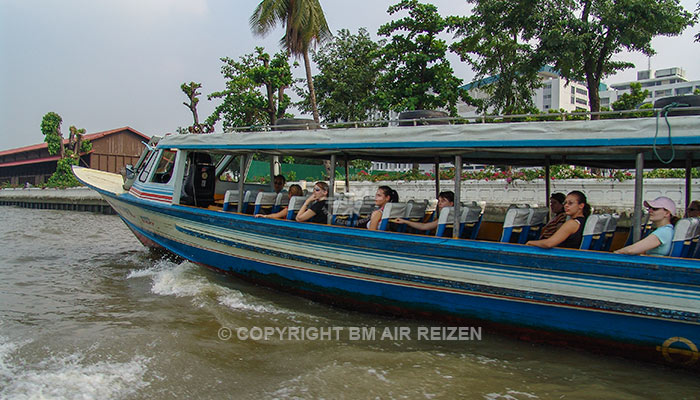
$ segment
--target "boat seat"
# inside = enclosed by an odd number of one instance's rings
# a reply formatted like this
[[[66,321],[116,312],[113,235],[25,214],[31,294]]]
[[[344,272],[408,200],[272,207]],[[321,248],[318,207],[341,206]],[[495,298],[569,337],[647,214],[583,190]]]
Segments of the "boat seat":
[[[643,208],[642,212],[641,233],[640,240],[646,237],[653,229],[653,224],[649,220],[649,214],[647,210]],[[626,241],[625,246],[629,246],[634,242],[633,237],[633,229],[630,229],[628,237]]]
[[[289,201],[289,196],[287,192],[282,192],[278,194],[277,193],[276,199],[271,212],[274,213],[281,211],[282,209],[288,205]]]
[[[694,255],[694,251],[697,243],[698,233],[698,228],[700,224],[700,219],[696,218],[682,218],[676,224],[674,230],[674,235],[669,255],[673,257],[688,257]]]
[[[469,238],[473,239],[477,236],[483,214],[480,206],[474,203],[470,205],[460,205],[460,226],[459,237],[464,237],[468,227],[469,229]],[[453,227],[454,217],[453,218],[454,207],[444,207],[440,212],[438,219],[438,225],[435,236],[444,237],[448,228]]]
[[[611,214],[590,214],[586,220],[583,230],[583,235],[580,247],[579,248],[583,250],[593,250],[600,249],[602,241],[604,241],[604,234],[606,226],[611,218]]]
[[[238,211],[239,191],[237,190],[227,190],[225,194],[224,198],[223,211]],[[245,191],[244,194],[243,205],[242,209],[245,213],[248,207],[252,200],[253,195],[251,191]]]
[[[484,213],[484,209],[476,201],[472,201],[471,205],[462,205],[462,207],[470,207],[467,216],[464,210],[462,212],[462,217],[460,229],[460,238],[476,239],[477,238]]]
[[[530,221],[533,209],[526,205],[524,206],[512,206],[507,210],[503,226],[503,230],[500,242],[512,242],[513,233],[518,233],[518,238],[516,243],[525,243],[527,236],[522,234],[523,227],[528,226],[528,221]]]
[[[700,258],[700,218],[694,218],[698,221],[696,227],[695,236],[692,240],[691,246],[688,253],[688,257],[691,258]]]
[[[308,196],[293,196],[289,201],[287,214],[286,219],[289,220],[295,220],[297,214],[303,205]]]
[[[425,214],[425,221],[428,222],[433,220],[438,217],[436,214],[438,200],[436,199],[428,199],[427,201],[428,203],[426,207]]]
[[[201,153],[193,152],[188,155],[188,165],[184,181],[180,200],[180,204],[185,205],[192,205],[205,208],[214,203],[214,198],[216,178],[215,167],[211,161],[211,156],[206,153]]]
[[[356,211],[358,218],[364,218],[369,217],[376,207],[374,198],[369,196],[365,196],[362,200],[357,200],[355,205]]]
[[[603,233],[604,237],[600,242],[600,246],[597,250],[606,251],[610,251],[610,250],[620,217],[620,215],[616,213],[611,214]]]
[[[351,199],[336,199],[332,201],[332,209],[331,224],[335,224],[340,221],[340,225],[349,226],[354,226],[357,216],[355,209],[356,202]]]
[[[527,226],[523,227],[519,243],[524,243],[528,240],[535,240],[539,239],[541,232],[542,228],[546,225],[549,214],[549,208],[545,207],[539,207],[537,208],[531,208],[532,212],[527,223]]]
[[[382,213],[382,217],[380,221],[378,226],[378,230],[384,231],[388,230],[390,219],[403,218],[406,212],[407,203],[394,202],[396,203],[388,203],[384,205],[384,209]]]
[[[259,214],[266,210],[265,214],[269,214],[274,206],[278,196],[278,194],[274,192],[259,192],[256,197],[254,205],[254,209],[253,214]]]
[[[426,210],[428,206],[428,201],[426,200],[418,201],[414,200],[410,200],[406,203],[407,205],[405,214],[403,217],[404,219],[415,222],[423,222],[426,216]],[[412,232],[416,231],[405,224],[401,224],[397,229],[400,232],[406,232],[408,228],[408,230]]]

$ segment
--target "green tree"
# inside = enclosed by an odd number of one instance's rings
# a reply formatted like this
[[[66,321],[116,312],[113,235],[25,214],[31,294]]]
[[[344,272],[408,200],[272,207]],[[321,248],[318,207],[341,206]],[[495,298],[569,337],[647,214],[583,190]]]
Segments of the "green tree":
[[[391,38],[382,49],[382,59],[386,69],[381,78],[381,91],[379,95],[380,101],[384,108],[393,110],[398,112],[408,110],[446,108],[452,117],[457,115],[456,103],[460,98],[469,103],[473,103],[466,91],[459,89],[463,81],[455,76],[446,55],[448,47],[445,41],[437,36],[447,28],[447,21],[437,12],[437,7],[431,4],[423,4],[415,0],[404,0],[388,8],[389,15],[404,10],[408,11],[409,16],[381,25],[377,34]]]
[[[637,82],[633,82],[630,86],[631,86],[631,93],[625,93],[620,96],[617,101],[612,103],[612,109],[616,111],[637,109],[647,98],[650,94],[649,90],[642,91],[641,88],[642,88],[641,83]]]
[[[192,112],[193,118],[193,125],[192,125],[186,129],[191,133],[209,133],[213,131],[213,125],[203,124],[199,123],[199,118],[197,110],[197,106],[199,101],[199,97],[202,93],[197,91],[202,87],[201,83],[192,82],[188,83],[184,83],[181,85],[181,89],[188,98],[189,102],[182,102]]]
[[[61,129],[62,118],[56,112],[49,112],[43,117],[41,125],[41,130],[45,137],[44,141],[47,143],[49,154],[54,155],[59,154],[60,158],[57,162],[57,169],[47,182],[48,186],[53,187],[68,187],[81,185],[71,171],[71,165],[78,165],[81,153],[89,152],[92,148],[92,144],[88,141],[82,139],[86,129],[77,129],[74,125],[69,128],[70,133],[68,141],[65,144]]]
[[[494,113],[515,114],[533,112],[535,108],[532,100],[535,89],[541,86],[541,80],[538,73],[544,62],[538,55],[530,39],[537,24],[540,8],[537,0],[530,0],[525,4],[516,4],[510,0],[467,0],[475,4],[469,17],[448,17],[449,30],[454,32],[456,37],[463,38],[450,46],[451,50],[460,56],[463,61],[467,62],[476,73],[475,80],[484,82],[475,89],[483,91],[488,95],[482,106]]]
[[[207,120],[205,124],[212,126],[221,119],[224,130],[245,126],[274,124],[277,118],[283,116],[290,102],[290,98],[284,92],[293,82],[291,69],[286,52],[280,52],[271,58],[262,47],[257,47],[254,53],[241,56],[239,61],[228,58],[222,58],[222,73],[226,80],[226,89],[209,95],[209,100],[216,98],[224,99]]]
[[[655,54],[650,41],[656,36],[675,36],[694,23],[693,15],[687,11],[679,4],[679,0],[644,0],[626,1],[604,0],[577,0],[551,1],[546,4],[546,12],[538,28],[539,50],[552,61],[556,68],[568,80],[585,81],[588,89],[590,111],[600,111],[599,84],[603,78],[621,70],[634,66],[631,62],[613,61],[613,56],[624,50],[634,52],[639,51],[650,56]]]
[[[279,24],[285,26],[285,34],[281,40],[283,47],[296,57],[302,56],[304,60],[306,77],[314,120],[320,122],[311,70],[309,55],[309,48],[324,42],[332,36],[319,0],[263,0],[256,8],[250,19],[250,24],[254,33],[265,36]]]
[[[364,121],[377,109],[376,103],[377,86],[381,68],[378,51],[381,45],[372,41],[366,29],[360,28],[355,36],[345,29],[339,30],[333,41],[325,44],[311,55],[319,70],[318,74],[313,77],[320,116],[326,121]],[[304,98],[299,104],[300,108],[310,111],[311,105],[307,91],[302,94]]]

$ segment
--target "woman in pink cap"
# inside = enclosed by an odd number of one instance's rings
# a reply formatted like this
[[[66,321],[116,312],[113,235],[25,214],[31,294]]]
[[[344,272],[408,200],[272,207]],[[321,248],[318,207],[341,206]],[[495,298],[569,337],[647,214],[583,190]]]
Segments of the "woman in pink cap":
[[[615,251],[614,253],[627,254],[667,255],[670,253],[672,241],[674,233],[674,224],[677,219],[674,215],[676,211],[676,207],[674,202],[670,198],[662,196],[650,201],[644,201],[644,206],[649,210],[649,221],[651,221],[656,229],[643,239],[631,245],[627,246]]]

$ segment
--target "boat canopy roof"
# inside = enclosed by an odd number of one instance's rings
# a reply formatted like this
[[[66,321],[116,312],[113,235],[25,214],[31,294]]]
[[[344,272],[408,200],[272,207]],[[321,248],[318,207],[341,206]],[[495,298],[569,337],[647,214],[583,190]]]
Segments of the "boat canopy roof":
[[[449,125],[398,126],[280,131],[241,132],[217,134],[175,134],[164,137],[158,144],[158,148],[180,149],[191,151],[207,151],[230,154],[260,153],[270,155],[287,155],[311,158],[327,158],[333,154],[341,158],[396,162],[427,163],[453,161],[456,155],[461,155],[464,163],[524,166],[539,166],[547,164],[569,164],[593,167],[630,169],[635,167],[637,153],[644,153],[644,168],[672,167],[685,169],[687,159],[692,167],[700,165],[700,116],[675,116],[667,118],[668,126],[664,118],[611,119],[599,120],[453,124]]]

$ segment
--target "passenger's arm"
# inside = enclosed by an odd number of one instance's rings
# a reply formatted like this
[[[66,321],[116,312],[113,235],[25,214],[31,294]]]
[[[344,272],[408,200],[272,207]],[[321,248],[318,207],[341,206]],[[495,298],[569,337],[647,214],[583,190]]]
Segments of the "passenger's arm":
[[[382,217],[382,211],[380,210],[376,210],[372,212],[371,217],[368,228],[370,230],[377,230]]]
[[[639,241],[628,246],[622,248],[615,251],[615,253],[622,254],[643,254],[661,245],[661,241],[659,239],[656,235],[650,234],[645,238]]]
[[[563,224],[552,236],[546,239],[537,240],[529,241],[525,244],[544,248],[551,248],[555,247],[565,241],[569,236],[577,231],[579,227],[579,221],[575,219],[570,219]]]
[[[415,229],[420,230],[432,230],[437,228],[438,224],[437,220],[430,221],[425,223],[412,221],[401,218],[397,218],[395,222],[401,224],[405,224]]]
[[[258,218],[280,219],[285,219],[288,211],[288,207],[285,207],[280,211],[276,213],[270,214],[256,214],[255,217]]]
[[[313,195],[306,199],[304,203],[300,209],[296,217],[296,221],[300,222],[304,222],[309,220],[315,216],[316,214],[314,211],[308,208],[309,204],[314,201],[315,197]]]

